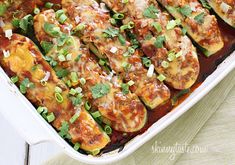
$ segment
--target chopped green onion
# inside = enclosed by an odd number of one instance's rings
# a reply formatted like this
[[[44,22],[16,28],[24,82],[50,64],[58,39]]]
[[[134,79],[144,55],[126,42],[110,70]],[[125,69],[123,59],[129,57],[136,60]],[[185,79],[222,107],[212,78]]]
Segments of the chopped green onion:
[[[66,84],[69,88],[70,87],[72,86],[71,83],[71,82],[72,81],[68,80],[67,79]]]
[[[84,78],[80,78],[80,83],[83,85],[85,85],[86,81],[86,79]]]
[[[15,83],[19,81],[19,80],[18,76],[13,76],[15,77],[11,77],[12,84],[13,83]]]
[[[76,90],[73,88],[71,88],[69,92],[69,94],[73,95],[73,96],[77,94],[77,90]]]
[[[121,83],[122,93],[125,95],[129,93],[129,85],[124,83],[122,85]]]
[[[72,125],[78,118],[79,116],[79,114],[75,113],[77,114],[74,114],[70,120],[69,120]]]
[[[124,35],[119,34],[118,37],[119,41],[121,44],[122,45],[126,45],[126,41],[124,37],[122,36]]]
[[[113,18],[119,20],[123,19],[124,18],[124,14],[118,13],[117,13],[113,15]]]
[[[164,43],[166,39],[165,36],[158,36],[155,41],[154,43],[155,47],[160,48],[164,47],[163,46],[163,42]]]
[[[108,135],[112,134],[112,129],[109,125],[105,125],[104,130]]]
[[[134,85],[136,83],[134,81],[130,80],[127,84],[130,86]]]
[[[66,77],[69,73],[69,71],[65,69],[59,69],[56,71],[56,76],[57,74],[58,78],[61,78]]]
[[[113,17],[112,19],[111,17],[110,22],[112,25],[116,25],[117,23],[115,19]]]
[[[186,5],[184,6],[180,8],[179,7],[179,12],[183,15],[188,17],[189,16],[190,16],[192,12],[192,8],[191,10],[190,6]]]
[[[163,68],[168,68],[169,66],[169,62],[165,61],[163,61],[162,60],[161,65]]]
[[[130,69],[132,65],[130,63],[124,62],[122,63],[122,67],[126,70]]]
[[[128,29],[130,29],[134,28],[135,24],[135,23],[131,21],[126,25],[128,25]]]
[[[118,36],[119,32],[120,31],[114,28],[108,27],[110,28],[108,28],[103,31],[105,35],[104,37],[105,37],[108,38],[106,37],[112,38]]]
[[[47,108],[45,107],[39,106],[37,109],[37,111],[40,115],[41,113],[46,111],[47,114]]]
[[[134,54],[135,53],[135,49],[131,47],[128,47],[128,51],[130,54]]]
[[[36,15],[40,13],[40,9],[36,7],[35,9],[34,7],[34,14]]]
[[[157,31],[159,34],[162,30],[161,24],[157,22],[153,22],[152,25]]]
[[[59,93],[56,92],[55,95],[56,100],[58,103],[62,103],[64,99],[63,100],[63,96]]]
[[[92,118],[96,118],[94,119],[101,117],[101,115],[99,111],[96,111],[90,114],[94,117]]]
[[[74,106],[80,105],[82,103],[82,99],[83,95],[79,93],[78,93],[76,97],[72,97],[71,100]]]
[[[122,3],[128,3],[130,1],[128,0],[122,0]]]
[[[175,57],[177,58],[181,56],[182,56],[183,52],[182,54],[182,50],[180,51],[177,53],[176,53]]]
[[[92,155],[96,155],[100,153],[100,151],[101,150],[98,149],[94,150],[90,152]]]
[[[30,82],[28,78],[26,78],[21,82],[20,86],[20,90],[22,94],[25,94],[27,92],[27,88],[33,88],[36,86],[31,82]]]
[[[45,32],[53,37],[58,37],[61,33],[60,28],[56,26],[53,24],[46,22],[44,25],[44,30]]]
[[[127,29],[128,29],[128,25],[123,25],[120,27],[120,31],[123,32]]]
[[[55,92],[58,93],[62,93],[62,89],[60,87],[56,86],[55,88]]]
[[[99,59],[99,64],[103,66],[106,64],[106,60],[104,59]]]
[[[91,108],[91,106],[89,102],[87,100],[85,103],[85,108],[88,112]]]
[[[183,89],[185,90],[181,90],[180,92],[173,96],[172,100],[170,101],[172,101],[172,105],[175,105],[180,97],[181,97],[186,94],[190,92],[190,89]]]
[[[168,30],[170,30],[174,28],[177,24],[175,20],[172,20],[168,21],[166,28]]]
[[[59,55],[58,58],[59,61],[62,62],[66,61],[65,57],[63,56],[65,55]]]
[[[81,23],[77,25],[74,30],[75,32],[84,30],[86,26],[85,23]]]
[[[171,52],[171,50],[168,54],[168,59],[167,57],[168,61],[172,62],[176,57],[175,52]]]
[[[156,78],[160,81],[162,82],[167,78],[162,74],[161,74]]]
[[[61,10],[56,11],[56,18],[59,18],[63,13],[64,15],[64,12],[61,8]]]
[[[78,81],[78,76],[76,72],[71,72],[71,80],[73,83],[77,83]]]
[[[145,57],[143,57],[142,60],[143,64],[147,67],[149,67],[151,64],[151,60],[149,58]]]
[[[65,14],[61,14],[61,16],[59,18],[59,22],[63,24],[67,19],[67,16]]]
[[[75,143],[74,148],[74,150],[78,151],[80,147],[80,143]]]
[[[83,54],[80,54],[76,57],[75,62],[78,62],[80,59],[82,55]]]
[[[45,5],[45,7],[49,9],[53,7],[54,4],[50,2],[46,2]]]
[[[46,117],[47,121],[50,123],[54,121],[55,120],[55,116],[53,112],[49,113]]]

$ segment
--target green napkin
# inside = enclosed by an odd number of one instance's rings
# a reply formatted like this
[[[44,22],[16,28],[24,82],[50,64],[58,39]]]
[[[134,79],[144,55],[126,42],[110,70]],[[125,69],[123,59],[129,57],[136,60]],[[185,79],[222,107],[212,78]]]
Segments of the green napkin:
[[[235,70],[234,70],[221,82],[206,96],[192,108],[188,111],[182,116],[160,133],[157,135],[150,141],[144,145],[131,155],[128,157],[116,163],[112,163],[112,165],[138,165],[142,164],[153,165],[171,165],[175,164],[179,165],[183,164],[187,165],[192,164],[203,164],[203,162],[208,165],[212,164],[216,164],[216,161],[209,163],[214,160],[214,154],[210,152],[211,148],[214,143],[213,141],[214,139],[217,145],[218,138],[214,138],[211,141],[210,139],[204,140],[206,136],[206,132],[200,131],[208,120],[212,117],[213,121],[215,124],[212,131],[210,136],[213,136],[213,133],[222,134],[223,129],[219,129],[219,125],[216,125],[216,119],[219,119],[226,122],[226,118],[220,119],[217,113],[217,117],[218,118],[213,119],[212,115],[219,109],[224,107],[226,111],[226,106],[221,106],[226,98],[230,92],[232,93],[233,99],[235,93],[231,91],[232,89],[235,84]],[[47,165],[86,165],[77,161],[64,154],[61,154],[44,163]],[[198,133],[201,134],[202,138],[199,144],[195,137]],[[225,143],[224,139],[220,139],[221,145]],[[235,135],[235,125],[233,125],[233,135]],[[222,151],[215,152],[218,154],[223,153],[223,149]],[[229,102],[235,103],[235,98],[234,100]],[[226,163],[223,157],[221,160]],[[202,154],[205,159],[201,159]],[[235,117],[235,113],[233,113],[233,117]],[[221,117],[227,117],[225,115]],[[230,120],[232,117],[230,114]],[[234,103],[233,108],[235,109]],[[200,159],[200,163],[198,163]],[[235,141],[234,144],[235,147]]]

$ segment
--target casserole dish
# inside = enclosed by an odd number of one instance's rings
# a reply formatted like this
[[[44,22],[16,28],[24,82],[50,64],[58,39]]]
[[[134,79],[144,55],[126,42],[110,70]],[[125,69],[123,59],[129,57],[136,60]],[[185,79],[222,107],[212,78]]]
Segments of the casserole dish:
[[[173,106],[168,107],[164,106],[154,111],[149,111],[147,115],[155,114],[155,119],[150,118],[143,131],[133,134],[128,135],[124,141],[114,141],[117,143],[121,142],[115,147],[109,146],[103,150],[101,155],[96,157],[89,156],[77,152],[57,134],[53,127],[49,126],[35,110],[31,103],[27,100],[11,82],[7,75],[4,72],[1,68],[0,77],[1,81],[0,88],[1,92],[0,96],[4,102],[0,106],[2,114],[5,116],[26,140],[30,144],[37,144],[46,141],[51,141],[55,142],[62,147],[67,154],[80,161],[93,164],[101,164],[114,162],[126,157],[170,124],[186,111],[206,94],[230,72],[235,66],[234,59],[235,61],[235,53],[230,54],[234,49],[233,32],[234,31],[230,30],[232,34],[230,38],[232,42],[228,42],[223,50],[216,55],[207,59],[200,53],[199,60],[201,65],[202,71],[195,86],[193,87],[194,91],[180,104],[172,111],[170,111]],[[223,26],[222,22],[220,27],[227,29],[226,25]],[[163,108],[163,111],[161,115],[156,117],[156,114],[160,114]],[[211,62],[212,66],[207,64],[207,62]],[[228,37],[229,33],[225,33],[226,37]],[[116,131],[112,136],[112,137],[116,135]]]
[[[137,136],[128,143],[120,153],[118,150],[108,153],[104,154],[100,157],[93,157],[81,154],[77,152],[65,141],[60,137],[57,133],[35,110],[31,103],[18,91],[17,87],[13,84],[1,68],[0,71],[0,78],[1,82],[0,87],[1,92],[0,93],[1,103],[0,105],[1,113],[18,132],[30,145],[34,145],[45,142],[51,142],[55,143],[61,147],[64,151],[68,155],[77,160],[85,163],[94,164],[102,164],[114,162],[122,159],[126,157],[132,153],[152,138],[161,131],[172,123],[178,118],[186,112],[195,104],[201,99],[211,90],[230,72],[235,68],[235,51],[229,56],[228,56],[208,78],[185,100],[180,105],[163,117],[150,127],[147,131],[142,134]]]

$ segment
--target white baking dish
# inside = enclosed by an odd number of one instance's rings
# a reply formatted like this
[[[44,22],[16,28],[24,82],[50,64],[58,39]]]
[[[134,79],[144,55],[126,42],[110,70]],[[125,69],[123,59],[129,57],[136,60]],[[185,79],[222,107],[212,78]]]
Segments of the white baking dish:
[[[99,157],[94,157],[81,154],[73,149],[67,142],[63,140],[51,126],[40,116],[32,105],[18,90],[16,86],[12,84],[10,80],[3,70],[0,67],[0,101],[1,99],[0,110],[1,114],[7,119],[30,145],[34,145],[46,141],[50,141],[59,145],[63,149],[65,153],[77,160],[87,163],[92,164],[102,164],[109,163],[120,160],[129,155],[136,150],[142,145],[148,141],[157,134],[177,119],[204,96],[214,87],[231,71],[235,68],[235,50],[230,56],[226,58],[210,76],[203,82],[201,86],[196,89],[187,99],[171,112],[166,115],[154,124],[144,133],[136,137],[126,144],[124,148],[121,152],[113,151],[109,153],[104,154]]]

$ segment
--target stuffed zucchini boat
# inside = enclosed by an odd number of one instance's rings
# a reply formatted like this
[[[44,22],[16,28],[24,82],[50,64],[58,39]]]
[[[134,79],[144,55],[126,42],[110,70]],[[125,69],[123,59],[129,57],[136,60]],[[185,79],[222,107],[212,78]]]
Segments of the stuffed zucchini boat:
[[[233,0],[207,0],[207,1],[209,4],[218,15],[227,23],[231,26],[235,28],[235,1]]]
[[[181,25],[185,28],[187,32],[190,36],[198,45],[206,56],[208,56],[212,55],[222,49],[224,45],[223,41],[217,21],[216,17],[214,15],[210,15],[209,11],[201,5],[198,1],[199,0],[187,0],[183,1],[177,0],[158,0],[158,2],[162,4],[168,11],[171,15],[177,19],[181,19]]]
[[[135,0],[124,3],[121,1],[115,2],[111,0],[103,0],[115,13],[113,17],[115,20],[115,15],[120,14],[124,14],[124,17],[122,21],[124,25],[120,27],[128,31],[131,30],[136,34],[138,40],[141,44],[141,47],[144,52],[151,60],[155,67],[155,70],[166,77],[165,82],[172,86],[173,88],[178,89],[185,89],[189,88],[194,84],[197,79],[199,72],[199,63],[195,47],[193,45],[190,40],[182,31],[177,25],[180,23],[179,20],[172,20],[166,12],[162,12],[155,0]],[[129,23],[133,23],[133,28],[128,28]]]
[[[77,31],[78,35],[83,41],[83,42],[92,44],[96,47],[100,54],[104,56],[108,59],[110,67],[118,74],[127,82],[131,81],[133,84],[129,89],[138,96],[146,105],[152,109],[158,106],[168,100],[170,96],[170,92],[168,88],[161,82],[156,78],[157,76],[154,72],[154,68],[152,65],[150,70],[145,69],[142,63],[141,58],[142,54],[139,50],[135,50],[136,47],[130,43],[124,35],[125,34],[120,33],[119,29],[111,25],[110,21],[110,17],[106,10],[100,8],[97,2],[92,0],[62,0],[62,6],[70,21],[73,25]]]
[[[43,47],[45,48],[45,43],[58,46],[51,47],[46,56],[49,57],[57,63],[56,68],[65,69],[70,73],[62,79],[72,85],[71,86],[71,94],[73,94],[74,88],[79,84],[84,92],[84,97],[91,102],[92,106],[98,109],[98,110],[102,116],[104,122],[109,125],[114,129],[118,131],[129,132],[134,132],[140,130],[145,125],[147,118],[147,112],[144,106],[136,95],[129,92],[124,94],[123,94],[118,81],[112,85],[109,78],[116,79],[109,76],[101,70],[101,68],[90,54],[88,49],[82,44],[78,38],[70,35],[72,27],[65,23],[61,24],[59,22],[58,15],[63,13],[63,10],[60,10],[55,13],[53,9],[42,12],[34,17],[34,27],[36,36]]]
[[[80,104],[76,106],[73,105],[69,95],[69,91],[65,84],[59,80],[52,68],[44,59],[38,48],[34,44],[31,40],[23,36],[17,34],[13,34],[10,40],[1,36],[0,41],[1,41],[0,50],[0,64],[9,75],[12,76],[12,81],[18,85],[20,90],[34,105],[39,107],[37,110],[44,118],[56,128],[60,136],[70,141],[74,144],[76,149],[80,148],[90,153],[98,153],[100,149],[104,148],[110,141],[109,137],[105,132],[101,130],[99,126],[88,112],[84,109],[84,103],[83,99]]]

